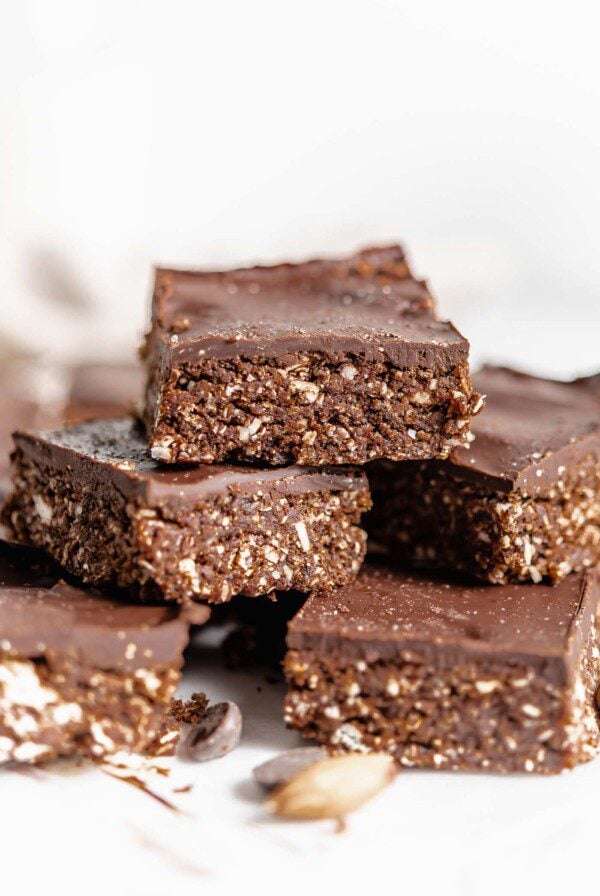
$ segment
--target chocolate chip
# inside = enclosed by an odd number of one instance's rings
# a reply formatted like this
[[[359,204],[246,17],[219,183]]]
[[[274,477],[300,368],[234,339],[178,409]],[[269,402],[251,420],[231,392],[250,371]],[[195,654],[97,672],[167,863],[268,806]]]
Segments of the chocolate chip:
[[[241,737],[242,723],[242,717],[239,709],[234,702],[222,702],[209,707],[200,721],[192,726],[182,745],[181,753],[186,758],[196,761],[205,761],[218,758],[225,755],[237,746]]]
[[[323,747],[299,747],[281,753],[253,769],[253,776],[257,783],[269,790],[284,784],[297,772],[327,756],[327,750]]]

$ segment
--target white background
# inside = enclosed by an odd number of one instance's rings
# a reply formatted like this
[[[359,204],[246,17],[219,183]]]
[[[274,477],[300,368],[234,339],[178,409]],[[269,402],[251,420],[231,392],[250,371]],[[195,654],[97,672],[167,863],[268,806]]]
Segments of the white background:
[[[4,0],[0,61],[1,159],[0,321],[7,332],[52,355],[112,355],[132,349],[144,327],[152,263],[214,265],[340,252],[381,240],[405,240],[420,274],[430,278],[443,310],[471,337],[475,357],[508,360],[561,376],[600,367],[597,344],[600,315],[600,234],[598,17],[591,2],[395,2],[391,0],[252,0],[113,0],[91,1]]]
[[[474,358],[508,361],[542,373],[566,376],[600,369],[600,233],[598,20],[594,3],[456,2],[205,0],[71,2],[0,2],[0,324],[3,337],[51,358],[117,357],[132,352],[145,325],[151,264],[220,265],[338,253],[377,241],[405,240],[420,274],[430,279],[443,311],[472,339]],[[343,894],[385,887],[391,892],[504,893],[530,886],[532,893],[594,885],[600,767],[590,766],[553,780],[406,774],[377,802],[352,819],[348,833],[334,836],[328,826],[266,824],[247,777],[254,762],[296,739],[281,728],[278,690],[257,694],[253,678],[224,675],[200,662],[186,678],[185,689],[201,683],[212,697],[239,697],[248,722],[242,748],[216,765],[179,769],[197,784],[185,799],[192,815],[180,819],[124,785],[96,773],[6,773],[0,777],[0,879],[23,892],[158,894],[237,891],[252,886],[277,894],[317,885]]]

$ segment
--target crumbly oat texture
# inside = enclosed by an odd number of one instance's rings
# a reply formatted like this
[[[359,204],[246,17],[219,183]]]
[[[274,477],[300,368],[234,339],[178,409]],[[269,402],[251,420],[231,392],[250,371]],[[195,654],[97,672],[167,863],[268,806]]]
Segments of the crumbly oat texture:
[[[468,365],[468,344],[451,325],[435,318],[433,299],[423,283],[414,280],[399,246],[365,251],[342,261],[324,261],[216,273],[157,270],[152,327],[145,346],[148,374],[145,417],[153,459],[168,463],[216,463],[228,460],[261,461],[271,464],[362,464],[374,458],[408,459],[446,457],[453,447],[468,444],[470,417],[482,407],[479,397],[473,394]]]
[[[596,574],[571,577],[553,589],[543,586],[507,586],[500,588],[478,588],[366,567],[357,583],[328,595],[313,595],[291,625],[284,668],[289,688],[285,706],[286,724],[336,751],[387,751],[403,766],[475,771],[555,773],[593,758],[598,752],[600,740],[596,694],[600,677],[598,641],[595,620],[600,591]]]
[[[488,368],[475,376],[475,387],[487,394],[487,406],[472,428],[476,438],[469,451],[456,450],[448,461],[399,464],[378,461],[368,469],[374,505],[365,522],[370,538],[370,551],[418,566],[458,570],[498,585],[512,581],[557,581],[574,571],[581,571],[600,562],[600,405],[581,383],[556,383],[497,368]]]
[[[173,753],[177,738],[176,726],[168,723],[168,708],[178,681],[188,634],[188,624],[177,608],[132,605],[65,583],[49,560],[34,551],[0,542],[0,762],[36,763],[74,754],[98,760],[119,756],[124,763],[128,754],[140,754],[153,759]]]
[[[50,654],[41,661],[0,653],[0,763],[11,761],[29,763],[37,763],[75,754],[98,760],[120,752],[141,753],[155,757],[173,754],[177,740],[177,733],[169,729],[162,731],[169,702],[180,678],[177,670],[162,667],[142,666],[129,674],[100,670],[70,658]]]
[[[201,720],[206,713],[209,703],[205,693],[201,692],[194,692],[187,701],[180,699],[173,700],[170,707],[170,714],[177,722],[187,724],[195,724]]]
[[[17,449],[13,459],[13,491],[3,515],[17,538],[44,549],[72,573],[93,584],[111,584],[131,588],[143,598],[157,597],[181,603],[201,599],[216,603],[227,601],[236,594],[257,595],[277,590],[327,588],[354,579],[365,553],[365,533],[356,525],[371,503],[365,473],[352,469],[320,470],[296,467],[279,470],[262,470],[238,467],[203,467],[183,470],[166,468],[147,459],[143,440],[131,420],[93,422],[54,433],[16,436]]]
[[[449,467],[414,464],[391,466],[383,462],[369,472],[374,506],[365,523],[370,537],[369,547],[372,553],[385,554],[415,566],[459,570],[496,585],[516,581],[558,581],[570,573],[590,567],[600,562],[600,465],[594,453],[580,461],[576,469],[567,471],[541,494],[529,495],[518,490],[508,493],[486,490],[479,483],[463,479]]]

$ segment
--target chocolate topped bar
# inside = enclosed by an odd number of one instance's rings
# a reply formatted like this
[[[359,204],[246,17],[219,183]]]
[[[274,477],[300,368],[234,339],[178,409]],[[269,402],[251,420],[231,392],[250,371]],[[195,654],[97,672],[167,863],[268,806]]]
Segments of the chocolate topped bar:
[[[133,420],[125,419],[94,421],[54,432],[15,435],[14,490],[4,516],[18,538],[44,548],[66,568],[91,583],[112,583],[139,588],[143,596],[157,596],[182,602],[197,598],[220,602],[238,594],[262,594],[274,589],[324,587],[352,580],[364,556],[365,536],[356,524],[370,504],[366,475],[353,468],[326,468],[294,467],[262,470],[250,467],[200,466],[192,468],[167,467],[149,459],[142,436]]]
[[[474,377],[475,387],[487,396],[486,409],[473,423],[474,441],[468,451],[457,447],[446,461],[398,465],[378,463],[369,471],[375,506],[368,522],[374,548],[415,564],[459,569],[492,582],[548,578],[554,582],[573,570],[581,570],[600,561],[600,403],[583,382],[564,383],[537,378],[504,368],[487,367]]]
[[[16,432],[14,439],[16,446],[40,463],[48,463],[58,470],[70,470],[75,478],[92,481],[95,487],[117,488],[126,499],[138,498],[147,505],[175,511],[192,507],[203,499],[235,493],[241,495],[255,492],[261,485],[282,495],[300,495],[353,487],[358,481],[366,491],[365,478],[353,468],[324,468],[292,466],[287,468],[267,469],[237,465],[202,465],[187,467],[161,465],[149,458],[143,434],[132,418],[118,418],[113,420],[95,421],[43,434]]]
[[[159,744],[169,702],[176,686],[189,631],[187,616],[176,607],[132,605],[106,594],[87,590],[63,580],[58,566],[39,552],[0,541],[0,761],[42,761],[75,752],[98,758],[121,750],[162,753],[173,740],[172,734]],[[210,615],[206,608],[203,621]]]
[[[544,493],[566,469],[571,468],[592,451],[598,453],[600,446],[600,404],[590,392],[577,383],[567,383],[538,378],[503,367],[486,367],[475,375],[476,388],[488,397],[486,409],[473,423],[474,440],[468,450],[456,448],[448,459],[448,466],[473,479],[482,481],[500,491],[510,492],[517,489],[531,495]]]
[[[149,372],[146,411],[152,456],[161,461],[174,462],[258,459],[275,464],[298,462],[305,464],[360,463],[379,455],[393,458],[445,456],[453,445],[466,443],[470,416],[474,403],[468,369],[468,343],[451,324],[436,319],[433,300],[424,283],[413,279],[400,246],[366,250],[346,259],[217,272],[157,270],[153,306],[153,322],[146,346]]]
[[[241,355],[277,357],[309,347],[337,360],[341,352],[361,352],[374,359],[383,353],[395,363],[405,366],[446,357],[444,353],[450,346],[456,364],[461,361],[467,348],[466,342],[451,325],[438,321],[433,317],[434,301],[425,284],[412,278],[400,246],[386,249],[366,251],[345,261],[315,261],[219,272],[185,271],[157,269],[154,314],[161,326],[173,359],[194,360],[201,352],[204,357],[236,358]]]
[[[139,666],[139,654],[160,664],[171,662],[175,646],[181,652],[187,643],[188,625],[182,612],[172,605],[138,605],[111,598],[97,591],[83,589],[63,581],[60,569],[43,555],[34,550],[0,541],[0,628],[2,643],[31,658],[43,656],[47,650],[66,652],[85,657],[86,661],[100,668],[136,670]],[[204,619],[194,614],[194,623],[206,621],[210,614],[208,607],[203,607]],[[137,649],[133,655],[129,646],[133,641]]]
[[[554,772],[595,756],[600,740],[595,694],[599,681],[597,636],[595,622],[600,592],[598,573],[573,575],[554,587],[538,585],[472,586],[463,581],[366,565],[355,583],[326,594],[313,594],[289,626],[285,669],[290,689],[286,704],[287,723],[335,749],[388,750],[402,765],[465,769]]]

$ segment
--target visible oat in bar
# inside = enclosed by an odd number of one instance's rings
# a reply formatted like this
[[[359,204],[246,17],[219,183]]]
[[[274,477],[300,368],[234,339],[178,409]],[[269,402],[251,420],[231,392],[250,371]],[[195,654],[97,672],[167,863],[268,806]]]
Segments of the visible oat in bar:
[[[115,755],[140,753],[152,758],[172,754],[178,733],[167,723],[170,702],[177,684],[190,629],[184,614],[177,607],[132,605],[98,592],[84,590],[62,581],[57,566],[36,551],[0,541],[0,762],[37,763],[72,754],[102,760]],[[205,608],[204,621],[210,614]]]
[[[596,693],[600,678],[596,617],[600,592],[598,572],[573,575],[554,587],[542,585],[470,586],[462,581],[396,571],[366,565],[355,583],[327,594],[313,594],[290,625],[284,669],[289,686],[284,715],[289,726],[337,751],[382,751],[390,753],[402,766],[463,770],[554,773],[591,759],[598,754],[600,739]]]
[[[588,380],[565,383],[542,379],[501,368],[487,368],[474,376],[475,389],[487,395],[485,411],[473,422],[474,441],[468,451],[456,449],[447,461],[399,464],[379,462],[368,468],[374,506],[366,521],[372,551],[418,566],[457,569],[489,582],[559,580],[572,571],[579,571],[600,562],[600,405]]]
[[[134,422],[125,418],[89,422],[51,433],[16,433],[13,461],[13,491],[2,516],[17,538],[43,549],[86,582],[132,587],[143,598],[157,597],[182,603],[199,599],[219,603],[237,594],[256,595],[278,590],[326,588],[354,580],[365,554],[365,534],[358,526],[361,514],[371,506],[366,474],[358,469],[294,467],[267,470],[240,466],[201,466],[193,468],[168,468],[148,458],[144,441]]]
[[[272,464],[362,464],[375,458],[408,459],[446,457],[454,446],[468,444],[470,418],[482,405],[472,390],[468,362],[468,343],[450,323],[436,318],[433,300],[425,284],[414,279],[399,246],[366,250],[344,259],[216,272],[156,271],[152,326],[145,348],[148,371],[145,419],[153,458],[166,463],[215,463],[229,460],[260,461]]]

